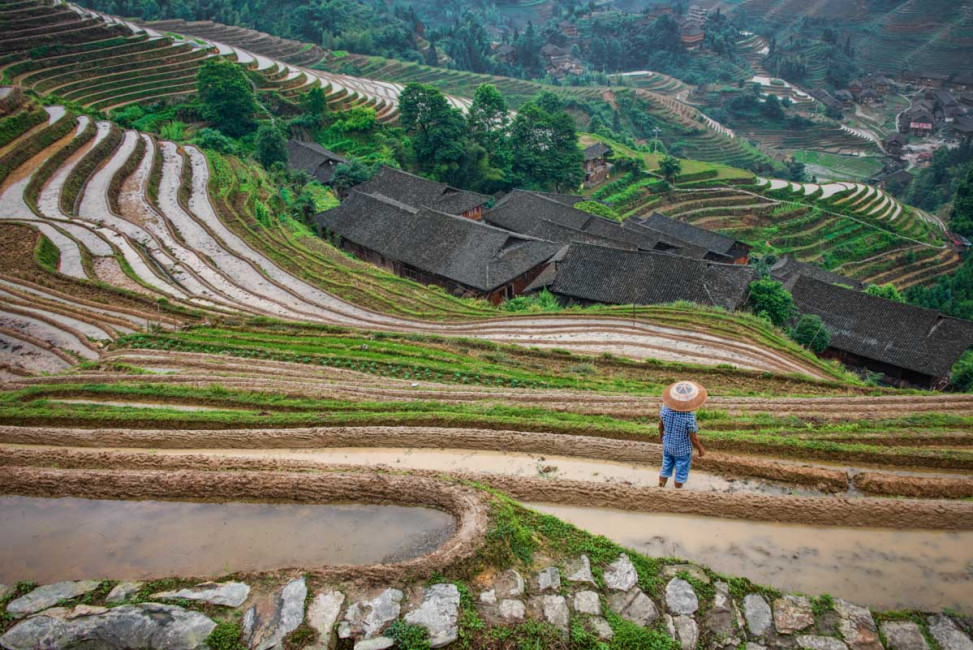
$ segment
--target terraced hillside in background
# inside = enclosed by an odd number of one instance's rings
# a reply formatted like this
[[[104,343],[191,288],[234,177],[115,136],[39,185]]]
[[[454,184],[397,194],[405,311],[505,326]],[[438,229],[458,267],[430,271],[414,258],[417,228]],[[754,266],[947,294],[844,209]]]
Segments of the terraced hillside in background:
[[[794,0],[744,0],[740,2],[715,2],[725,10],[745,12],[749,19],[762,24],[758,29],[764,36],[783,35],[804,18],[821,21],[821,25],[834,25],[852,37],[852,44],[867,69],[892,73],[913,70],[953,74],[966,70],[970,49],[973,44],[973,5],[968,1],[940,0],[896,0],[884,3],[826,0],[811,3]]]
[[[756,370],[827,377],[842,376],[754,318],[663,308],[631,310],[603,309],[557,315],[499,319],[497,310],[481,303],[457,299],[349,259],[293,221],[255,219],[259,203],[272,215],[286,212],[279,195],[265,175],[235,159],[204,154],[193,146],[181,146],[51,107],[43,112],[26,101],[18,110],[46,118],[20,125],[21,132],[1,150],[0,206],[6,251],[5,337],[21,340],[22,368],[37,367],[32,360],[39,357],[54,370],[98,355],[101,343],[137,329],[145,321],[166,327],[206,319],[266,318],[421,334],[485,338],[500,342],[591,353],[608,351],[628,357],[710,365],[727,364]],[[119,292],[126,297],[126,310],[116,308],[111,296]],[[97,296],[79,304],[73,294]],[[27,308],[38,297],[45,307]]]
[[[606,140],[620,155],[644,157],[650,175],[626,174],[615,177],[601,187],[588,191],[591,198],[610,204],[623,219],[640,219],[657,211],[704,228],[720,232],[753,245],[757,252],[791,256],[873,284],[893,283],[900,288],[933,282],[938,276],[954,271],[961,262],[958,253],[946,243],[944,224],[932,215],[904,204],[877,188],[859,183],[802,183],[757,177],[744,170],[686,160],[673,192],[658,191],[657,169],[660,155],[639,152]],[[600,139],[585,135],[585,142]]]

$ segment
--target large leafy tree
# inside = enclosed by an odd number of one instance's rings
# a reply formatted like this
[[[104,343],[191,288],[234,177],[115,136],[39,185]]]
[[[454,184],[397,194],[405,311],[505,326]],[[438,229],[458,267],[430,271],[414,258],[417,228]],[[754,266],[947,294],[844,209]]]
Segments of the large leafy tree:
[[[545,190],[565,191],[577,188],[584,178],[583,154],[578,145],[574,118],[563,109],[552,112],[547,111],[535,100],[523,105],[513,121],[511,132],[512,156],[511,177],[514,185]]]
[[[511,149],[509,135],[510,122],[509,109],[505,98],[494,85],[484,84],[477,87],[467,118],[472,138],[489,153],[491,166],[509,172],[511,161]]]
[[[413,151],[418,165],[422,170],[440,177],[447,175],[451,169],[458,167],[465,154],[465,148],[468,141],[468,128],[461,112],[451,106],[443,93],[435,87],[411,82],[403,89],[399,99],[400,122],[412,139]]]
[[[202,107],[202,116],[225,134],[232,137],[239,137],[251,130],[253,125],[252,116],[257,108],[254,92],[250,82],[242,68],[233,62],[222,59],[211,58],[202,66],[197,74],[197,88]]]

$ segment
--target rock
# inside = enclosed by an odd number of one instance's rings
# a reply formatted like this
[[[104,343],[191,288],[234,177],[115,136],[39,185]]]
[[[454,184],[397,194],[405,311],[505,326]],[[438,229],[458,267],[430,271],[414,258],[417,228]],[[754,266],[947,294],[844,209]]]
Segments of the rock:
[[[403,594],[400,590],[391,588],[385,590],[373,599],[354,603],[347,608],[344,618],[339,625],[339,638],[359,637],[367,639],[378,636],[389,625],[398,618],[401,608],[400,604],[403,598]]]
[[[602,614],[599,594],[594,591],[582,591],[575,594],[573,600],[574,609],[577,613],[600,616]]]
[[[758,637],[765,636],[772,626],[773,618],[770,606],[764,598],[757,594],[748,594],[743,601],[743,611],[746,622],[751,635]]]
[[[494,585],[494,587],[497,597],[501,599],[508,598],[516,598],[522,596],[525,591],[525,582],[522,576],[515,569],[509,569],[501,575]]]
[[[733,636],[738,631],[737,610],[730,597],[728,584],[718,580],[715,584],[713,603],[703,619],[702,624],[703,629],[714,634],[721,639],[727,639]]]
[[[835,599],[834,608],[839,617],[839,630],[843,639],[852,650],[883,650],[878,634],[877,628],[870,612],[867,608],[856,605],[839,598]]]
[[[408,623],[421,626],[428,630],[430,648],[438,648],[444,646],[456,640],[458,636],[458,623],[460,603],[460,594],[456,585],[451,583],[435,584],[425,590],[422,602],[418,608],[406,614],[404,619]]]
[[[485,591],[480,594],[480,602],[485,604],[492,605],[497,603],[497,598],[495,589],[491,589],[486,591]]]
[[[665,626],[668,634],[672,639],[676,639],[677,634],[674,623],[673,617],[668,614],[664,614],[664,620]]]
[[[604,572],[604,578],[606,586],[611,590],[627,592],[637,584],[638,580],[638,576],[634,566],[626,554],[621,554],[618,559],[609,565]]]
[[[698,599],[690,583],[680,578],[674,578],[667,585],[665,595],[667,608],[670,613],[681,615],[690,615],[694,613],[698,610],[699,604]]]
[[[354,650],[384,650],[388,648],[392,648],[396,643],[393,639],[386,637],[375,637],[375,638],[358,641],[354,645]]]
[[[307,588],[304,576],[291,581],[267,597],[261,599],[248,609],[242,620],[243,639],[252,650],[282,650],[284,638],[299,627],[304,622],[304,605],[307,594]]]
[[[745,650],[766,650],[766,646],[758,643],[750,642],[745,643]]]
[[[120,582],[110,591],[106,598],[106,602],[111,603],[125,602],[135,597],[143,586],[143,582]]]
[[[941,615],[928,617],[929,630],[933,637],[939,645],[942,650],[973,650],[973,643],[948,616]]]
[[[659,612],[655,604],[641,589],[634,588],[625,593],[614,593],[609,595],[608,599],[610,608],[624,619],[641,626],[647,626],[659,618]]]
[[[568,560],[565,564],[564,571],[566,578],[568,582],[595,584],[594,578],[591,571],[590,562],[589,558],[585,555],[581,555],[580,557],[572,560]]]
[[[305,648],[305,650],[332,650],[336,642],[334,628],[346,596],[339,591],[333,590],[318,594],[312,601],[307,610],[307,620],[310,627],[315,630],[318,636],[318,642]]]
[[[595,634],[600,641],[609,641],[613,638],[614,633],[611,627],[605,619],[599,616],[588,618],[587,625]]]
[[[544,595],[541,600],[541,607],[545,621],[557,628],[566,634],[569,628],[570,614],[566,600],[563,596],[557,595]]]
[[[673,625],[676,631],[676,637],[680,644],[681,650],[695,650],[699,635],[699,629],[695,620],[690,616],[677,616],[673,618]]]
[[[802,635],[794,637],[799,647],[805,650],[848,650],[847,645],[838,639],[832,637],[809,635]]]
[[[203,614],[172,605],[153,603],[143,603],[136,605],[124,605],[110,609],[80,605],[74,608],[54,608],[20,622],[0,637],[0,646],[8,650],[58,649],[80,647],[96,647],[109,650],[114,649],[142,648],[164,650],[193,650],[206,648],[206,639],[217,624]]]
[[[185,599],[205,602],[211,604],[237,608],[244,603],[250,594],[250,586],[240,582],[233,582],[219,583],[209,582],[199,584],[193,587],[185,588],[173,591],[160,592],[150,595],[154,599]]]
[[[887,647],[891,650],[929,650],[929,646],[918,625],[911,621],[886,621],[881,624],[880,629],[887,642]]]
[[[557,591],[561,585],[559,568],[552,566],[542,570],[537,574],[536,581],[537,590],[542,592],[547,591]]]
[[[7,606],[6,611],[15,617],[20,617],[36,613],[53,606],[61,601],[77,597],[93,591],[102,584],[98,581],[66,581],[45,585],[37,588],[25,595],[10,602]]]
[[[499,614],[504,620],[511,621],[523,621],[526,616],[526,611],[524,603],[520,600],[508,599],[504,599],[499,606]]]
[[[815,619],[810,600],[803,596],[795,596],[789,594],[775,600],[773,606],[773,618],[777,632],[784,634],[791,634],[805,629],[814,624]]]
[[[676,577],[680,573],[687,573],[693,578],[705,584],[710,584],[710,579],[705,572],[699,566],[688,564],[680,564],[678,565],[668,565],[663,568],[663,576],[670,578]]]

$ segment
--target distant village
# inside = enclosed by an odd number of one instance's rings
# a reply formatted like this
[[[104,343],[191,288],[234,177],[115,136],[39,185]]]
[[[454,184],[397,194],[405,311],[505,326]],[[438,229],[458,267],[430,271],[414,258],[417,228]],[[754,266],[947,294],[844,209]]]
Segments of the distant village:
[[[657,213],[619,223],[576,208],[582,196],[515,190],[498,199],[452,187],[385,166],[368,181],[350,189],[339,207],[318,214],[314,223],[320,235],[360,259],[417,282],[437,286],[454,296],[482,299],[497,305],[519,296],[548,291],[564,306],[664,304],[685,301],[735,312],[746,304],[755,272],[750,263],[750,245]],[[786,285],[801,313],[818,314],[833,335],[827,355],[849,365],[883,373],[889,381],[924,387],[938,386],[948,375],[954,363],[973,342],[973,323],[948,317],[937,312],[866,294],[862,283],[786,257],[771,268],[771,276]],[[313,143],[293,142],[290,162],[326,183],[341,158]],[[598,183],[608,172],[608,148],[601,144],[589,147],[586,157],[587,183]]]

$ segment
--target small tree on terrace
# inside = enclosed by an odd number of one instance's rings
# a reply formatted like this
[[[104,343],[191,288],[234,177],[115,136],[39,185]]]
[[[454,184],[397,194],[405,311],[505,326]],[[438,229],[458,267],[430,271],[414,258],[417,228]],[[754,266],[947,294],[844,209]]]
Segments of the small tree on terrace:
[[[240,137],[252,128],[253,123],[251,117],[257,108],[254,92],[249,80],[242,68],[233,62],[222,59],[211,58],[202,66],[197,74],[197,88],[202,107],[201,112],[204,118],[225,134],[232,137]]]
[[[682,170],[682,164],[678,159],[670,155],[666,155],[660,160],[659,167],[659,172],[668,183],[673,184],[676,177],[678,177]]]
[[[258,161],[268,170],[275,162],[286,163],[288,158],[287,145],[285,140],[279,129],[269,124],[264,124],[259,128],[256,140],[256,154]]]
[[[784,288],[783,284],[768,277],[751,282],[749,287],[750,293],[750,302],[754,313],[769,320],[776,326],[784,327],[793,319],[797,312],[792,295]]]
[[[812,314],[805,314],[800,317],[798,322],[791,332],[791,338],[798,343],[818,355],[822,354],[829,346],[831,337],[820,316]]]

